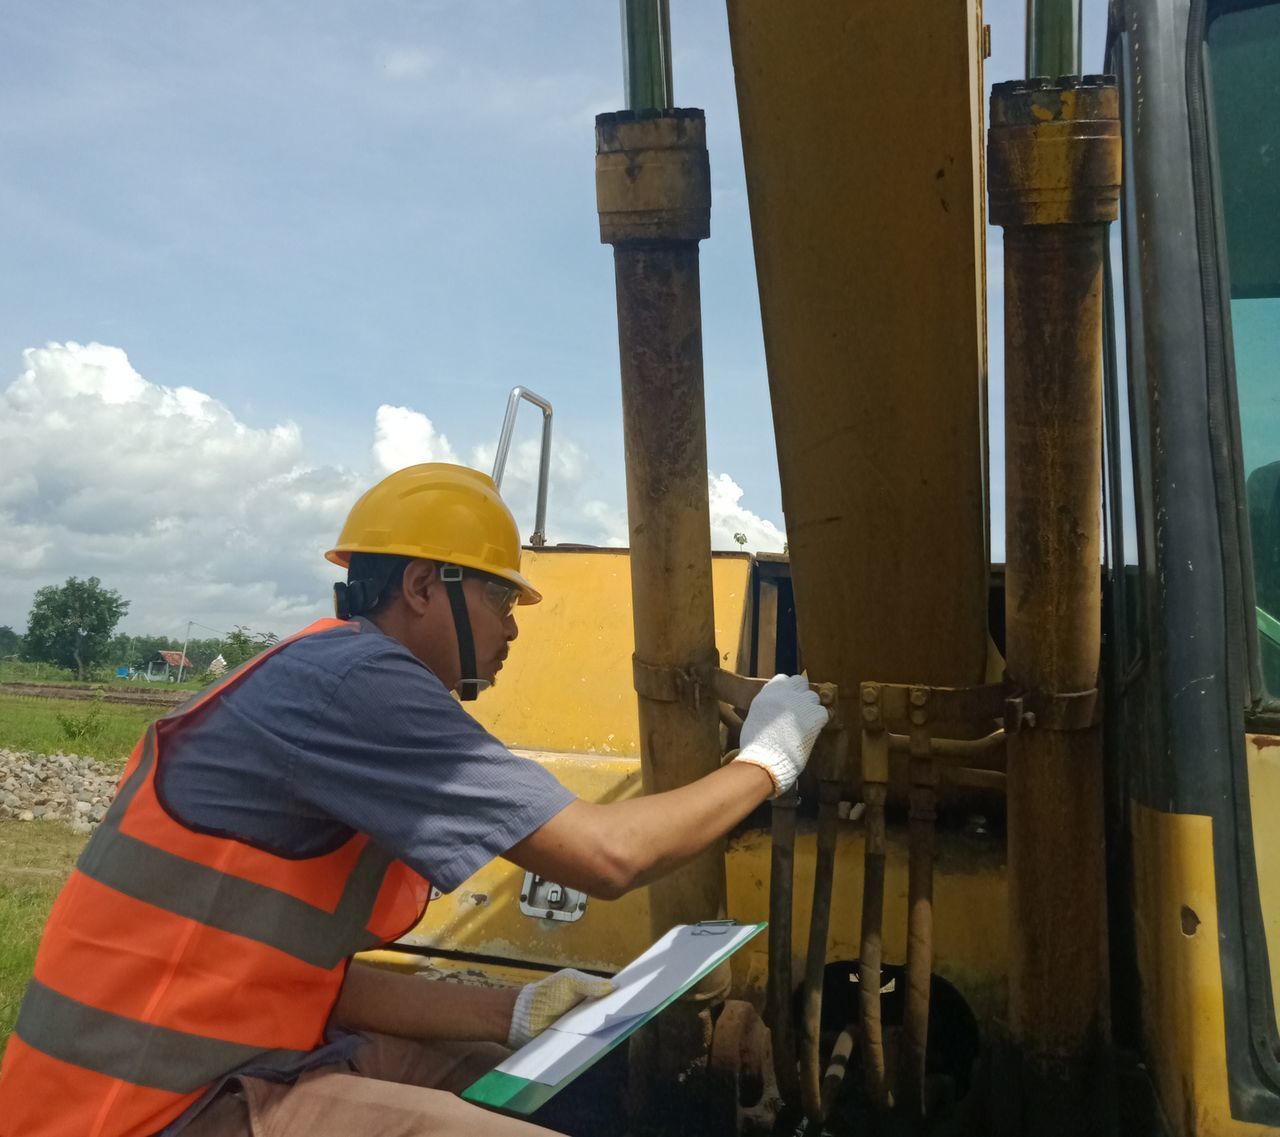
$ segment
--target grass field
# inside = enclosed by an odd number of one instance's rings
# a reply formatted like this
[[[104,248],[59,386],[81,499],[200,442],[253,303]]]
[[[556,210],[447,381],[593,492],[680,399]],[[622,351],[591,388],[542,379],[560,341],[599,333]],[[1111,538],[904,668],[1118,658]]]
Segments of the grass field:
[[[62,823],[0,821],[0,1053],[4,1048],[33,965],[35,952],[50,905],[87,839]],[[0,695],[0,748],[45,753],[65,752],[96,758],[112,768],[120,769],[144,727],[169,708],[162,706],[140,706]],[[87,732],[71,737],[92,713]]]
[[[36,950],[49,908],[58,890],[70,871],[86,839],[61,823],[0,821],[0,1054],[4,1048],[15,1021],[20,1000],[33,966]]]
[[[0,682],[36,683],[41,685],[102,686],[122,690],[192,691],[201,689],[208,681],[198,674],[185,679],[179,684],[159,681],[151,683],[138,679],[119,678],[111,669],[98,669],[90,673],[85,681],[79,681],[74,671],[48,664],[9,660],[2,660],[0,664]]]
[[[48,753],[73,753],[97,759],[120,769],[145,727],[170,708],[162,706],[145,706],[113,703],[51,699],[0,694],[0,748]]]

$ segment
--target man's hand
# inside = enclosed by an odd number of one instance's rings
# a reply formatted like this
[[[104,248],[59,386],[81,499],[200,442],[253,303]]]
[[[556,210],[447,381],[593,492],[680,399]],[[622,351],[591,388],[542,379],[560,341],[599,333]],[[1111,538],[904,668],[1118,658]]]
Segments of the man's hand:
[[[567,1012],[587,998],[599,998],[613,991],[613,982],[573,969],[563,969],[539,981],[526,985],[520,990],[515,1003],[507,1045],[513,1049],[519,1048],[541,1033]]]
[[[761,690],[752,702],[741,732],[741,747],[735,761],[750,763],[766,769],[774,783],[776,797],[794,786],[806,764],[815,741],[828,720],[828,713],[802,676],[775,675]]]

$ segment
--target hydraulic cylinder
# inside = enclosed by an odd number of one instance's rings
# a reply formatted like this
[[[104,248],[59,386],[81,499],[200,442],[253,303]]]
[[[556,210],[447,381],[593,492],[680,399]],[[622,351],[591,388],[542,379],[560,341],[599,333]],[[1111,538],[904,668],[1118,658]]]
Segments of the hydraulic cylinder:
[[[677,109],[670,111],[600,115],[597,120],[597,192],[602,241],[614,246],[643,786],[648,794],[676,788],[716,769],[720,758],[718,705],[708,683],[717,659],[714,634],[700,303],[698,242],[709,234],[710,187],[703,112]],[[716,917],[725,903],[723,852],[717,845],[650,888],[651,923],[655,938],[675,924]]]
[[[991,222],[1004,227],[1006,462],[1006,652],[1009,684],[1022,694],[1022,722],[1006,723],[1011,961],[1008,1020],[1012,1084],[1018,1086],[1011,1129],[1031,1134],[1106,1133],[1109,1127],[1107,937],[1105,907],[1103,757],[1096,711],[1100,647],[1103,264],[1107,251],[1107,225],[1116,217],[1120,177],[1120,131],[1116,87],[1103,76],[999,83],[992,93],[988,179]]]

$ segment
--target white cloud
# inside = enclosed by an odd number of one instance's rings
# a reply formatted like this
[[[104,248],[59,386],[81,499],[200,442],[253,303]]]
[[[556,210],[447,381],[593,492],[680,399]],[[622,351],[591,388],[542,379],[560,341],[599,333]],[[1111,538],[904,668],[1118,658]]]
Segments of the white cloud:
[[[291,422],[260,430],[243,424],[220,402],[192,388],[159,386],[139,375],[120,348],[65,343],[25,351],[23,372],[0,396],[0,548],[5,548],[6,571],[0,579],[0,622],[22,628],[34,589],[69,577],[96,575],[132,602],[129,629],[173,633],[191,618],[223,628],[242,622],[283,632],[322,611],[332,570],[321,558],[364,480],[345,470],[307,466],[298,428]]]
[[[433,423],[426,415],[406,407],[383,404],[377,409],[375,421],[374,458],[380,473],[387,474],[413,464],[438,461],[457,463],[458,459],[446,437],[437,431]]]
[[[627,544],[627,527],[624,505],[603,501],[594,494],[598,483],[589,456],[572,440],[553,438],[548,487],[546,539],[549,544],[576,543],[619,547]],[[535,529],[541,444],[539,439],[528,439],[514,445],[509,451],[502,479],[502,491],[527,541]],[[471,450],[470,465],[492,474],[496,448],[495,442],[478,445]]]
[[[782,552],[786,538],[785,534],[777,525],[743,507],[740,502],[744,492],[727,473],[709,475],[709,495],[712,547],[718,550],[743,548],[753,552]],[[740,545],[736,538],[738,534],[746,536],[745,544]]]
[[[326,612],[336,570],[322,559],[358,494],[384,474],[421,461],[462,461],[446,436],[425,413],[403,406],[380,405],[374,419],[369,469],[351,470],[308,462],[300,431],[292,422],[261,429],[246,425],[218,400],[189,387],[165,387],[141,377],[119,347],[68,342],[24,351],[23,371],[0,395],[0,545],[4,551],[0,587],[0,623],[22,629],[35,589],[73,576],[97,576],[132,602],[123,630],[179,635],[188,619],[223,629],[238,623],[283,634]],[[548,507],[548,543],[627,544],[626,507],[611,499],[587,451],[563,435],[554,441]],[[742,491],[727,474],[709,478],[713,547],[735,549],[734,533],[746,533],[749,549],[780,550],[785,539],[778,527],[741,506]],[[511,448],[502,488],[526,539],[534,529],[539,444],[531,438]],[[491,471],[494,442],[471,446],[469,464]]]

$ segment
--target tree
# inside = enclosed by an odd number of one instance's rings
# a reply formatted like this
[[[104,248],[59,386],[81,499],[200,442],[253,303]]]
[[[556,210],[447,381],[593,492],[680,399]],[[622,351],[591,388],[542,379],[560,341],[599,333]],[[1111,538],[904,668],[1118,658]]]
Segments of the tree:
[[[278,637],[273,631],[254,633],[247,627],[238,625],[228,634],[221,653],[229,670],[236,667],[278,642]]]
[[[112,634],[121,617],[127,612],[129,605],[115,590],[104,588],[96,576],[83,581],[72,576],[61,586],[47,586],[36,591],[28,621],[23,651],[28,658],[75,669],[79,678],[83,680],[86,670],[106,656]]]
[[[6,626],[0,626],[0,659],[15,657],[22,649],[23,641],[21,636],[16,633],[12,627]]]
[[[193,639],[188,642],[186,654],[190,665],[190,671],[195,675],[206,671],[211,662],[224,650],[225,642],[221,639]]]

